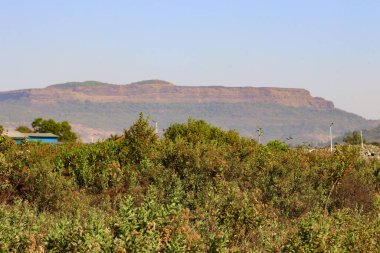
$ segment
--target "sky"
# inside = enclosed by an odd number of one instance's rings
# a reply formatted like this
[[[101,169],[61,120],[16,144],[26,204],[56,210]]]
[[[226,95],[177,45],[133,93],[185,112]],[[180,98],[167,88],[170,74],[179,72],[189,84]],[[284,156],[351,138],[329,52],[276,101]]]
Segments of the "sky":
[[[380,119],[380,1],[376,0],[265,0],[119,0],[0,0],[0,91],[29,88],[41,88],[49,85],[71,81],[94,80],[117,84],[125,84],[146,79],[162,79],[178,85],[205,85],[291,87],[308,89],[313,96],[323,97],[334,102],[336,107],[372,119]]]

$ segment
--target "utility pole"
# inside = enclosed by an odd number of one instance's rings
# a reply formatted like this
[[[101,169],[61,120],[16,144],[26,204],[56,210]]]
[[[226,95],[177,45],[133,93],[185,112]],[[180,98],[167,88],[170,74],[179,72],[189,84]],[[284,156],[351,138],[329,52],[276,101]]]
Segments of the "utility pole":
[[[331,122],[330,127],[330,150],[331,154],[333,151],[333,147],[332,132],[332,127],[334,124],[334,122]]]
[[[158,121],[152,120],[155,124],[155,134],[159,135],[158,134]]]
[[[257,129],[258,135],[258,144],[261,144],[261,137],[264,133],[261,127]]]
[[[364,145],[363,136],[363,130],[360,131],[361,137],[361,145],[362,149],[364,149]]]
[[[95,138],[94,137],[98,134],[92,134],[91,137],[91,143],[95,143],[95,139],[94,141]]]

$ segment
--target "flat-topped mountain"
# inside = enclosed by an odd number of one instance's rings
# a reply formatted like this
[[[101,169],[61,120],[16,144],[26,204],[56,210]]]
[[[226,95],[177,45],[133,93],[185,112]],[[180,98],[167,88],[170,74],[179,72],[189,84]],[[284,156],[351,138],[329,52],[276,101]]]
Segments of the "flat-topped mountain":
[[[322,98],[311,96],[308,90],[288,88],[200,86],[177,86],[169,82],[158,80],[149,80],[123,85],[109,84],[95,81],[79,82],[71,82],[62,84],[52,85],[42,89],[29,89],[4,92],[0,92],[0,123],[11,129],[21,124],[26,125],[38,117],[69,121],[85,142],[107,137],[112,133],[122,133],[123,129],[128,128],[138,116],[140,112],[151,116],[151,120],[158,121],[160,132],[171,124],[178,122],[184,122],[190,117],[203,120],[226,129],[237,129],[242,135],[255,137],[257,128],[264,128],[263,142],[273,139],[290,140],[292,144],[307,142],[326,142],[329,138],[329,124],[334,121],[333,135],[338,136],[357,129],[373,128],[378,125],[380,121],[369,121],[357,115],[335,108],[333,103]]]
[[[330,110],[334,109],[333,103],[317,97],[312,97],[308,91],[303,89],[279,88],[255,87],[233,87],[211,86],[177,86],[165,81],[157,80],[149,80],[125,85],[116,85],[103,83],[94,81],[80,82],[72,82],[63,84],[53,85],[43,89],[34,89],[4,92],[0,92],[0,101],[5,101],[10,99],[28,101],[35,103],[55,103],[69,100],[99,102],[121,102],[144,103],[228,103],[276,104],[287,106],[312,108],[324,110]]]

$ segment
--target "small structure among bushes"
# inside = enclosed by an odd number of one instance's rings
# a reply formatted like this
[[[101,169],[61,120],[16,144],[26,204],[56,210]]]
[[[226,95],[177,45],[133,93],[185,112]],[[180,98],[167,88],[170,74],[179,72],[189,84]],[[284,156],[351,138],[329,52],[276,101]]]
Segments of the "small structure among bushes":
[[[46,143],[57,143],[58,141],[58,136],[50,133],[23,133],[16,131],[7,131],[3,134],[11,138],[16,141],[17,144],[21,144],[23,140],[28,141],[40,141]]]

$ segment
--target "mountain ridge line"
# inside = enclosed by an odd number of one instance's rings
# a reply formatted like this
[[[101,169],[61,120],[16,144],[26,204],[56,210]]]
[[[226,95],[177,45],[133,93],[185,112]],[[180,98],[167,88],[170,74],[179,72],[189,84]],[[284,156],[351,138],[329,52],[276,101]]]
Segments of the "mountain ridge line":
[[[226,103],[267,103],[295,107],[302,107],[313,108],[321,110],[332,110],[335,108],[333,102],[324,99],[320,97],[313,97],[308,90],[300,88],[257,87],[250,86],[238,87],[214,86],[178,86],[166,81],[158,80],[147,80],[123,85],[104,83],[96,81],[74,82],[69,82],[61,84],[50,85],[45,88],[33,89],[26,89],[0,92],[0,101],[13,100],[28,100],[33,103],[55,103],[58,101],[65,101],[72,100],[98,102],[127,102],[150,103],[213,103],[217,102]]]

